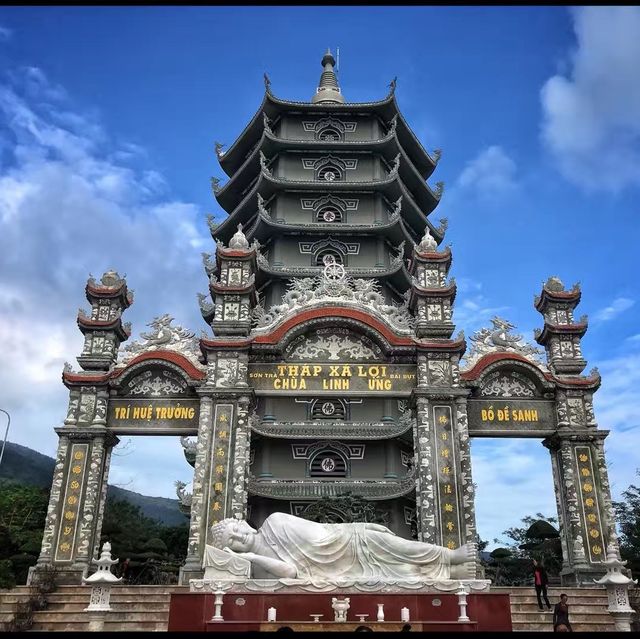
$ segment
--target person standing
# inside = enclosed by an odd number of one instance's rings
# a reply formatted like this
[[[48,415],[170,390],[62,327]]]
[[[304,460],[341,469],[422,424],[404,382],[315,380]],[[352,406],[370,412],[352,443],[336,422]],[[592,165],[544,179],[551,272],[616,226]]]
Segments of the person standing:
[[[560,602],[555,605],[553,615],[553,624],[554,632],[560,632],[573,631],[569,621],[568,604],[567,605],[568,596],[564,593],[560,595]]]
[[[546,571],[542,564],[540,564],[533,558],[533,567],[534,583],[538,604],[539,610],[544,611],[541,595],[543,596],[548,610],[552,609],[548,598],[547,591],[548,576]]]

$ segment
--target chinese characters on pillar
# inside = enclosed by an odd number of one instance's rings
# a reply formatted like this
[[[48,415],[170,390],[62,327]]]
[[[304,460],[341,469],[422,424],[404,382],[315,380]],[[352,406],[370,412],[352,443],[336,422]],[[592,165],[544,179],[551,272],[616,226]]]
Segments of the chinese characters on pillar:
[[[456,456],[454,440],[454,433],[452,421],[452,412],[450,406],[434,406],[434,428],[436,443],[438,483],[438,496],[440,515],[442,545],[450,549],[456,549],[460,544],[460,525],[457,494]]]
[[[580,489],[581,503],[590,561],[595,562],[603,561],[606,557],[601,520],[592,461],[591,450],[590,446],[577,446],[575,451]]]
[[[234,406],[230,404],[218,404],[215,409],[214,420],[214,436],[212,444],[212,449],[208,517],[207,530],[214,524],[225,518],[227,507],[227,489],[230,467],[229,458]]]
[[[73,558],[79,510],[84,482],[89,444],[73,444],[71,448],[68,474],[60,514],[61,520],[56,548],[55,561],[71,561]]]

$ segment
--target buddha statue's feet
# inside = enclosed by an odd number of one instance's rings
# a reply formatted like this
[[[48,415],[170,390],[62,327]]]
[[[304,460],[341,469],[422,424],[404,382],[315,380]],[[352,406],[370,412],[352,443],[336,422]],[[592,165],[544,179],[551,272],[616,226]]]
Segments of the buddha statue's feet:
[[[469,562],[476,561],[477,557],[477,544],[472,542],[465,544],[458,548],[451,551],[450,560],[450,565],[457,565]]]

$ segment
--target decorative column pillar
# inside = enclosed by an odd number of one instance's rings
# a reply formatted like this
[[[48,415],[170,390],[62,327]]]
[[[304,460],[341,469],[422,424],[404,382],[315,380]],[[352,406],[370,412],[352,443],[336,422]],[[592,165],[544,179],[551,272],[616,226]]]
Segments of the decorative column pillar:
[[[460,469],[460,490],[462,498],[462,516],[461,520],[463,525],[462,538],[464,542],[477,542],[477,534],[475,512],[475,490],[472,477],[471,455],[466,398],[459,397],[455,399],[456,407],[456,429],[458,448],[458,457]]]
[[[250,455],[250,440],[251,434],[249,420],[249,411],[252,400],[251,396],[243,395],[238,398],[237,405],[237,415],[235,427],[235,435],[230,487],[232,491],[231,504],[231,514],[238,519],[247,519],[247,500],[248,494],[247,489],[249,474],[248,470]]]
[[[96,532],[94,536],[94,543],[92,555],[97,557],[100,546],[100,540],[108,487],[108,481],[110,465],[113,450],[119,442],[118,438],[110,433],[107,433],[105,441],[104,466],[102,476],[102,484],[99,495],[99,505],[95,528]]]
[[[273,476],[271,470],[270,464],[271,454],[271,442],[269,438],[264,438],[261,443],[260,452],[260,469],[259,478],[270,478]]]
[[[429,400],[425,397],[416,397],[416,418],[414,426],[414,448],[416,476],[416,517],[419,540],[435,544],[439,543],[435,514],[436,510],[435,493],[436,472],[434,470],[433,447],[431,439],[430,408]]]
[[[398,452],[395,440],[385,442],[385,468],[384,479],[396,479],[398,476],[397,468]]]
[[[203,549],[206,538],[207,500],[206,492],[213,434],[213,400],[210,394],[212,390],[205,387],[198,389],[201,395],[198,432],[192,489],[190,524],[187,557],[184,565],[180,570],[179,583],[187,585],[190,578],[200,578],[202,571],[202,563]]]
[[[555,485],[559,507],[563,554],[563,565],[561,576],[563,585],[579,585],[583,583],[592,583],[593,578],[602,574],[603,568],[602,559],[607,551],[612,530],[606,512],[606,500],[611,498],[607,490],[603,490],[601,477],[595,461],[599,443],[609,432],[597,430],[590,433],[560,432],[542,442],[551,451]]]

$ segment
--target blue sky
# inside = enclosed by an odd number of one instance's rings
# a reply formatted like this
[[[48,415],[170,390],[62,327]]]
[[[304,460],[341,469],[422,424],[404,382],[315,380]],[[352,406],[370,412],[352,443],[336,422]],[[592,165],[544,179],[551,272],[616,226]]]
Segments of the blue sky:
[[[210,176],[224,177],[214,157],[214,139],[230,145],[256,111],[264,93],[263,72],[269,73],[275,95],[294,100],[310,100],[320,75],[320,59],[327,46],[340,47],[340,84],[348,101],[379,100],[397,75],[397,99],[406,118],[426,149],[443,148],[442,160],[430,182],[445,181],[445,195],[433,218],[449,217],[446,245],[451,242],[458,290],[454,321],[469,336],[497,313],[512,321],[528,340],[542,321],[531,302],[548,276],[558,274],[567,285],[582,282],[583,300],[577,312],[589,314],[590,327],[583,341],[584,357],[603,374],[603,387],[596,395],[596,415],[601,427],[611,429],[607,447],[614,497],[635,480],[640,415],[635,390],[640,383],[640,316],[637,256],[640,171],[640,9],[608,7],[412,7],[139,7],[25,8],[0,8],[0,405],[13,415],[10,439],[53,456],[57,439],[53,430],[64,418],[68,394],[59,380],[64,360],[74,362],[83,342],[74,320],[88,274],[99,275],[110,266],[126,274],[137,300],[126,314],[137,335],[153,317],[169,311],[179,323],[199,333],[204,327],[195,296],[207,287],[199,253],[214,250],[205,222],[207,212],[222,215],[210,192]],[[485,440],[472,443],[480,534],[490,539],[531,512],[555,513],[548,454],[536,440]],[[190,480],[177,440],[139,437],[114,457],[111,481],[146,494],[173,496],[173,479]]]

